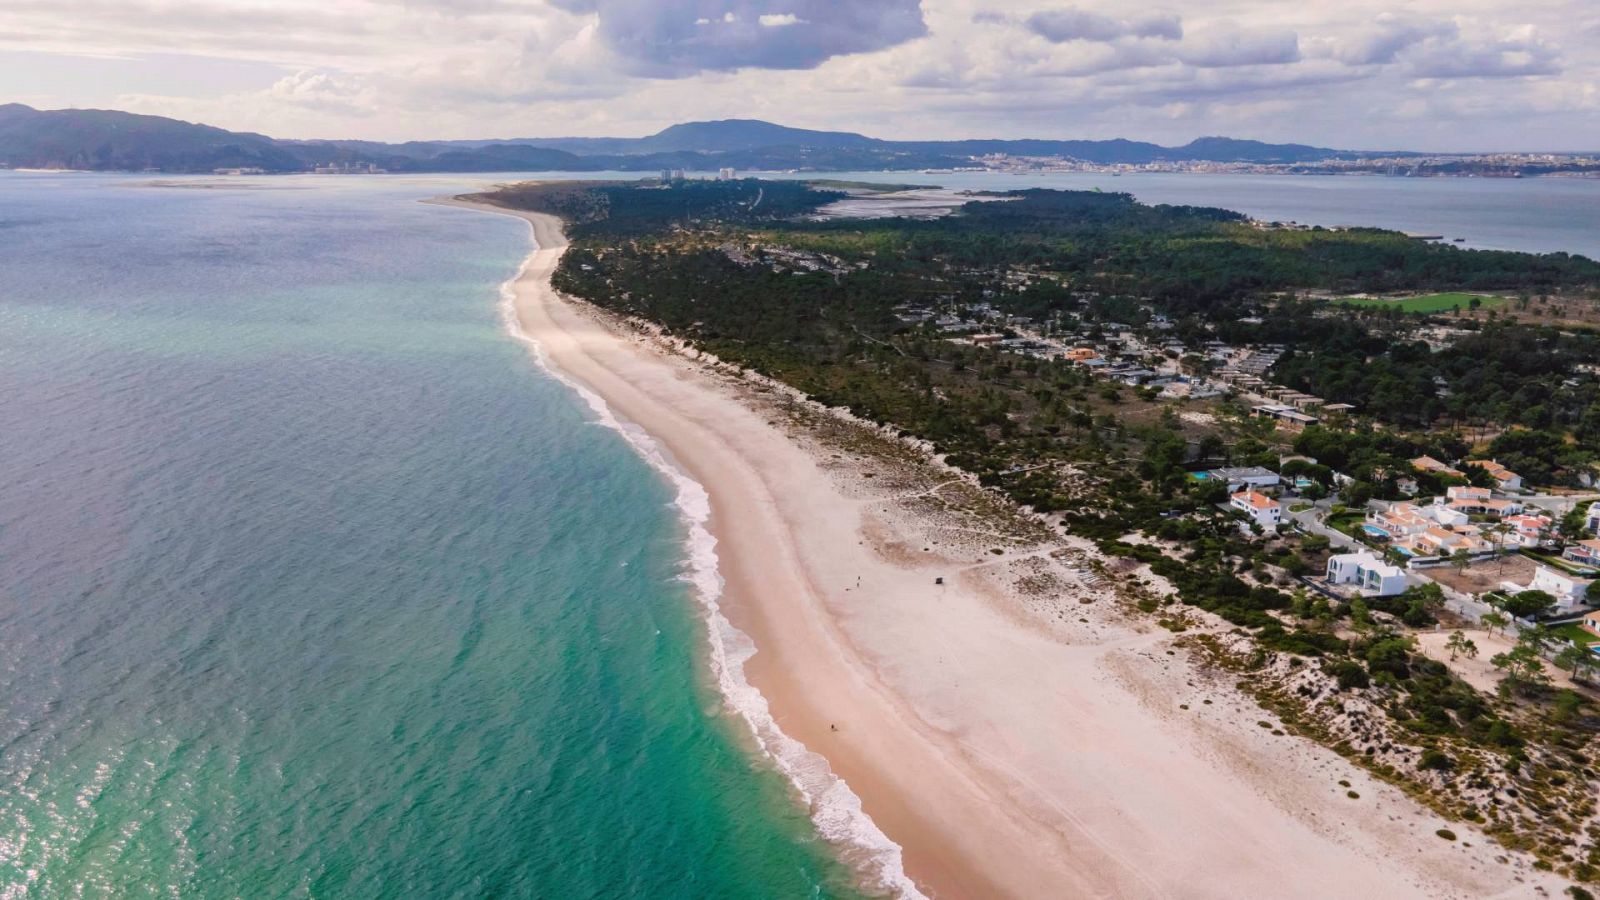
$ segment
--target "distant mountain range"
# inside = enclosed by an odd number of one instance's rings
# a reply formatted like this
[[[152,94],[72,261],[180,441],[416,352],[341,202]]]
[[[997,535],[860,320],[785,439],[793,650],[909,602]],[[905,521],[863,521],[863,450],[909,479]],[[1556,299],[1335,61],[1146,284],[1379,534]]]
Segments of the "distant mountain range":
[[[972,157],[993,154],[1071,158],[1099,164],[1186,161],[1288,163],[1397,156],[1207,136],[1177,148],[1136,141],[1012,140],[887,141],[852,133],[796,129],[757,120],[723,120],[680,124],[643,138],[537,138],[501,140],[388,143],[349,140],[284,140],[159,117],[104,110],[37,110],[21,104],[0,105],[0,167],[208,173],[223,168],[251,168],[279,174],[332,166],[375,167],[394,172],[568,171],[690,169],[913,170],[970,166]]]

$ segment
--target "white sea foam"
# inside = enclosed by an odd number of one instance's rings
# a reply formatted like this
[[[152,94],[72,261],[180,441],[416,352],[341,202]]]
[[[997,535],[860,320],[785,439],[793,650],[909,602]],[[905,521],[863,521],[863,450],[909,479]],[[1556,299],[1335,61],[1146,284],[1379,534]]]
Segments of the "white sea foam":
[[[597,423],[618,432],[642,458],[675,488],[675,507],[685,528],[687,557],[682,576],[705,611],[712,670],[726,704],[748,725],[758,745],[801,795],[821,836],[840,848],[845,861],[861,874],[868,889],[907,899],[926,897],[904,872],[901,847],[886,836],[863,810],[858,796],[833,772],[825,759],[782,731],[772,716],[765,698],[745,677],[745,664],[757,651],[752,639],[731,624],[719,608],[724,584],[717,565],[716,540],[707,527],[711,511],[709,495],[703,486],[674,464],[654,438],[636,424],[620,420],[601,396],[554,365],[537,339],[523,330],[515,310],[516,285],[533,262],[537,250],[523,261],[516,274],[501,286],[501,316],[509,333],[529,346],[542,369],[578,394],[594,413]]]

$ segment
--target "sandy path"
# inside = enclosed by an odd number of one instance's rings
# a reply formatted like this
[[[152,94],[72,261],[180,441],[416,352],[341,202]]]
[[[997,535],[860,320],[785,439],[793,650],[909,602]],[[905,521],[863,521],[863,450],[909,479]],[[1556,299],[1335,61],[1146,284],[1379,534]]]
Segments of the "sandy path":
[[[1480,628],[1464,628],[1463,632],[1476,646],[1478,653],[1472,657],[1459,655],[1452,661],[1446,644],[1453,629],[1441,629],[1416,635],[1418,646],[1424,655],[1446,664],[1455,674],[1480,691],[1491,694],[1497,693],[1504,673],[1495,667],[1491,661],[1493,656],[1513,649],[1516,644],[1504,633],[1492,633]],[[1547,660],[1540,660],[1544,670],[1556,687],[1570,688],[1574,686],[1568,673],[1555,667]]]
[[[565,244],[555,218],[528,214],[539,248],[516,286],[515,311],[524,331],[541,344],[551,364],[604,397],[618,416],[647,430],[710,495],[728,617],[760,650],[747,668],[785,732],[821,754],[857,795],[877,826],[904,849],[904,867],[924,892],[937,897],[1295,897],[1533,896],[1532,875],[1490,861],[1500,852],[1477,834],[1469,847],[1432,836],[1442,822],[1332,754],[1295,737],[1272,737],[1255,723],[1266,715],[1168,653],[1170,635],[1099,622],[1079,640],[1029,621],[976,575],[949,560],[888,562],[865,535],[895,525],[878,519],[862,496],[846,491],[818,457],[714,377],[634,336],[618,333],[582,305],[554,294],[547,282]],[[1363,798],[1349,801],[1339,779],[1351,781]]]

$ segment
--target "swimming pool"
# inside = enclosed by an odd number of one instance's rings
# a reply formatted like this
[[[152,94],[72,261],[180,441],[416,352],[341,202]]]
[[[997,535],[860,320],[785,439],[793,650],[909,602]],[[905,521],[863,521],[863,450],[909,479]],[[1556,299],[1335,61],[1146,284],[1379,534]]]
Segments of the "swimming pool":
[[[1360,527],[1368,536],[1375,540],[1382,541],[1386,541],[1390,539],[1389,534],[1381,528],[1369,524],[1365,524]]]

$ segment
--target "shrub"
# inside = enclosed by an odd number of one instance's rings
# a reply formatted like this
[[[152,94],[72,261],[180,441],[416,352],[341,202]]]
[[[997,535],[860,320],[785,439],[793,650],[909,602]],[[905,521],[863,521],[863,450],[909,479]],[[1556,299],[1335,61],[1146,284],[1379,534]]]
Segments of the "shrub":
[[[1419,768],[1425,770],[1448,771],[1454,768],[1455,762],[1452,758],[1440,750],[1430,748],[1424,750],[1419,760]]]
[[[1365,688],[1369,686],[1370,680],[1367,672],[1359,663],[1349,660],[1340,660],[1328,664],[1324,669],[1330,674],[1334,675],[1341,690]]]
[[[1520,592],[1508,598],[1503,607],[1513,615],[1523,618],[1532,618],[1546,611],[1555,604],[1555,598],[1546,592],[1537,590],[1530,590]]]

